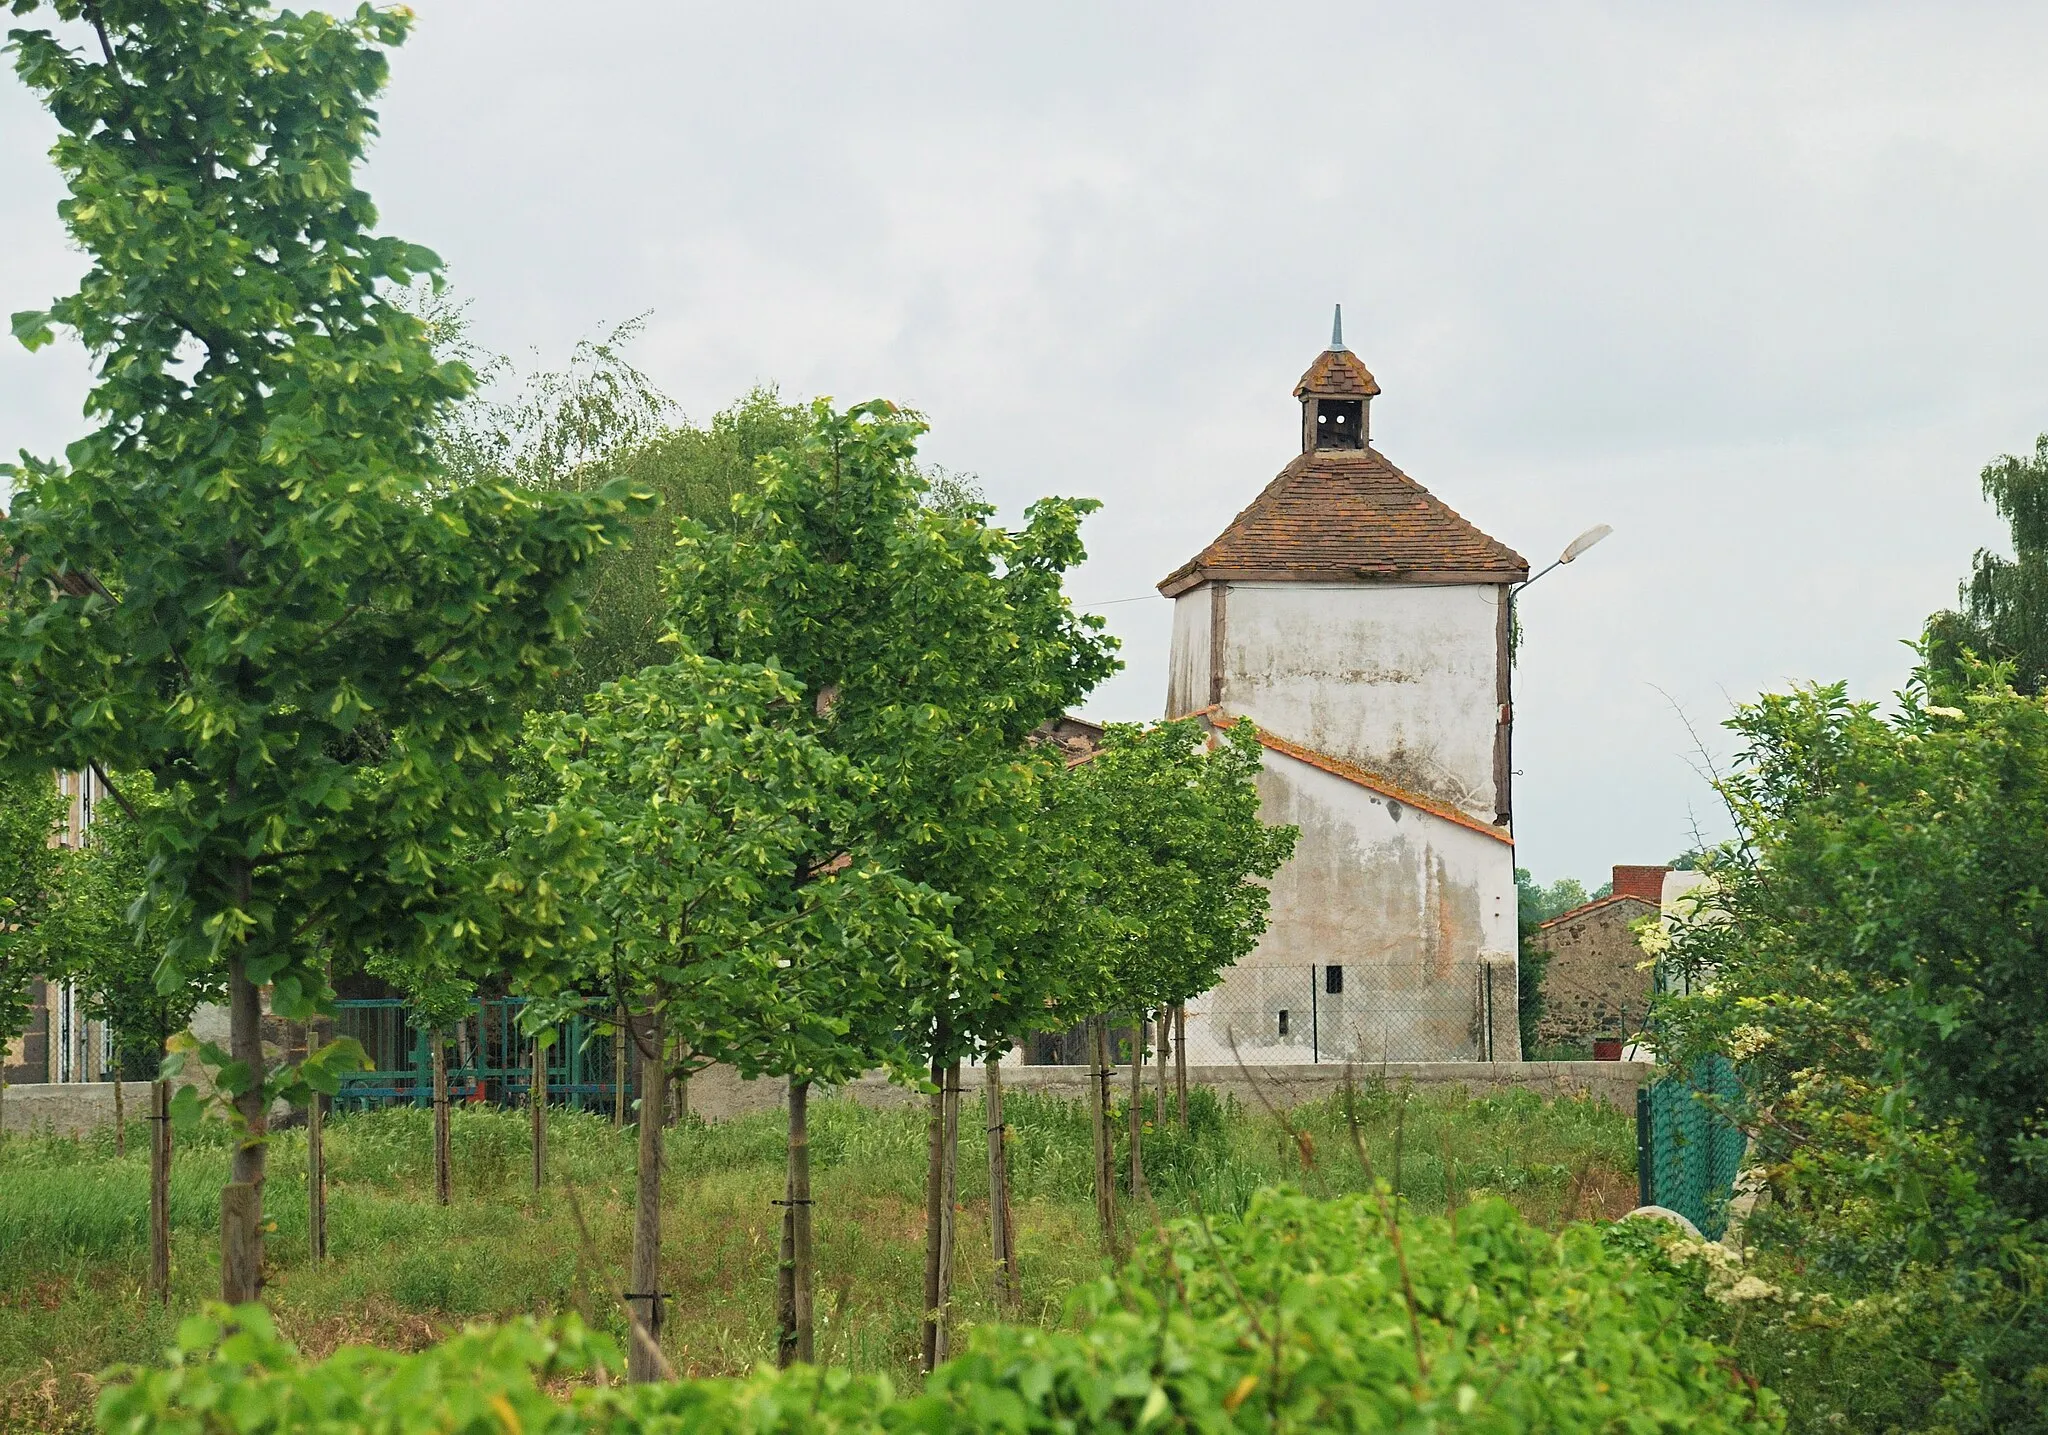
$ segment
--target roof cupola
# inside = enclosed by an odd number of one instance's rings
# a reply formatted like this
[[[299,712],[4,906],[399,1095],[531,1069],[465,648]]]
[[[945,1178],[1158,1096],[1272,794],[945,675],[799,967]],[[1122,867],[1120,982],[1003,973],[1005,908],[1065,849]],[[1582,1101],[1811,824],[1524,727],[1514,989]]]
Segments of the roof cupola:
[[[1293,390],[1303,407],[1302,451],[1306,453],[1318,450],[1365,449],[1369,443],[1369,402],[1380,390],[1374,377],[1343,342],[1341,304],[1335,309],[1330,347],[1318,357]]]

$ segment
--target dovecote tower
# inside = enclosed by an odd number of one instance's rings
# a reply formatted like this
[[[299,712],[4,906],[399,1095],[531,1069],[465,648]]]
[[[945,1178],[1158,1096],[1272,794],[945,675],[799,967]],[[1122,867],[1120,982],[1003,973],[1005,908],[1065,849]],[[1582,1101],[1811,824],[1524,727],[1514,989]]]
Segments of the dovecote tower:
[[[1509,589],[1529,575],[1524,558],[1470,523],[1372,448],[1370,418],[1379,383],[1343,341],[1339,309],[1330,342],[1293,389],[1301,405],[1301,451],[1214,541],[1158,585],[1176,603],[1166,710],[1218,723],[1252,720],[1268,753],[1260,788],[1267,820],[1301,828],[1296,854],[1275,878],[1269,928],[1261,946],[1190,1012],[1189,1042],[1228,1061],[1226,1029],[1245,1053],[1266,1060],[1433,1060],[1519,1057],[1515,1008],[1516,895],[1511,824]]]

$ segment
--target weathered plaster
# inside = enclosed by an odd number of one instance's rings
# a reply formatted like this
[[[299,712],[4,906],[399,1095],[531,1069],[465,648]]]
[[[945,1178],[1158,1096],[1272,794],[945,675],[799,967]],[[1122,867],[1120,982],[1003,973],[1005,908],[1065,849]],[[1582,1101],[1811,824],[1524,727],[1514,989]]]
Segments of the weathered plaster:
[[[1490,823],[1499,809],[1495,763],[1500,714],[1498,643],[1501,590],[1497,585],[1444,585],[1232,583],[1220,700],[1228,711],[1246,715],[1292,741],[1375,772]],[[1176,670],[1185,650],[1177,614],[1175,645]]]
[[[1493,1055],[1502,1060],[1519,1057],[1514,1010],[1515,892],[1511,846],[1280,753],[1269,751],[1259,781],[1263,819],[1300,828],[1295,854],[1273,879],[1268,931],[1257,949],[1190,1007],[1189,1044],[1194,1060],[1228,1061],[1232,1036],[1248,1059],[1279,1062],[1345,1058],[1402,1060],[1485,1057],[1485,962],[1493,959]],[[1344,968],[1341,993],[1327,992],[1327,966]],[[1278,1030],[1281,1010],[1288,1012],[1288,1032]]]
[[[1211,701],[1211,614],[1216,585],[1204,585],[1174,600],[1174,618],[1171,642],[1166,716],[1178,718],[1208,706]]]

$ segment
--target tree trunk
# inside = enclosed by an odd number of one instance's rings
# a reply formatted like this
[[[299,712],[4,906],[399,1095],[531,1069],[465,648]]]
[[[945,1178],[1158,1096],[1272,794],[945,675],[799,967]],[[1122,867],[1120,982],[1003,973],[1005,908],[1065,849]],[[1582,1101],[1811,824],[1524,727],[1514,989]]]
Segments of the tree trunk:
[[[1010,1188],[1007,1161],[1007,1135],[999,1058],[992,1056],[985,1063],[991,1230],[996,1311],[1001,1315],[1012,1316],[1021,1297],[1010,1205]]]
[[[930,1076],[935,1089],[929,1102],[926,1208],[927,1223],[923,1318],[921,1324],[921,1366],[927,1373],[936,1367],[939,1342],[940,1267],[942,1230],[945,1223],[944,1156],[946,1067],[944,1054],[951,1043],[950,1023],[942,1017],[935,1025]]]
[[[624,1009],[620,1007],[617,1012],[613,1043],[614,1111],[614,1127],[623,1128],[627,1109],[627,1058],[626,1051],[629,1040]]]
[[[788,1087],[788,1168],[783,1228],[785,1233],[777,1348],[779,1365],[785,1367],[797,1362],[815,1363],[814,1346],[811,1193],[807,1116],[809,1081],[791,1078]]]
[[[437,1203],[445,1207],[451,1203],[451,1179],[449,1093],[444,1033],[437,1030],[431,1034],[433,1137],[433,1157],[435,1190]]]
[[[159,1079],[152,1083],[150,1203],[151,1289],[161,1304],[167,1307],[170,1299],[169,1182],[173,1135],[169,1118],[170,1082]]]
[[[308,1234],[310,1259],[317,1265],[327,1259],[327,1217],[324,1152],[324,1121],[326,1097],[315,1091],[309,1101],[307,1135],[308,1167]]]
[[[231,1157],[230,1177],[221,1194],[222,1300],[232,1305],[260,1300],[262,1286],[263,1240],[261,1225],[262,1190],[267,1154],[267,1113],[263,1090],[266,1071],[262,1041],[260,989],[248,978],[243,957],[237,955],[229,961],[230,1058],[248,1071],[248,1087],[232,1099],[242,1127]]]
[[[1099,1232],[1104,1253],[1113,1257],[1116,1253],[1116,1216],[1113,1151],[1109,1130],[1110,1110],[1107,1017],[1098,1017],[1091,1024],[1091,1075],[1090,1084],[1094,1155],[1094,1181]]]
[[[1143,1087],[1146,1064],[1144,1035],[1146,1024],[1143,1008],[1134,1013],[1130,1070],[1130,1089],[1127,1113],[1131,1197],[1135,1204],[1146,1197],[1142,1163]]]
[[[658,1349],[662,1325],[662,1293],[659,1287],[661,1223],[661,1168],[663,1160],[665,1107],[668,1083],[661,1016],[657,1013],[646,1018],[643,1026],[645,1044],[640,1054],[640,1096],[634,1233],[629,1298],[655,1348],[651,1348],[635,1333],[629,1347],[628,1378],[635,1383],[654,1382],[659,1376]]]
[[[116,1154],[117,1158],[124,1158],[126,1150],[125,1135],[125,1112],[123,1083],[117,1054],[113,1083],[115,1139]]]
[[[1155,1125],[1162,1130],[1166,1127],[1170,1050],[1173,1044],[1171,1029],[1171,1007],[1163,1006],[1159,1008],[1157,1024],[1157,1075]]]
[[[529,1096],[531,1127],[532,1183],[535,1193],[542,1191],[545,1186],[547,1134],[547,1066],[546,1049],[536,1033],[534,1044]]]
[[[1186,1020],[1185,1003],[1178,1003],[1174,1011],[1175,1038],[1174,1047],[1176,1093],[1179,1125],[1185,1134],[1188,1126],[1187,1097]]]
[[[941,1239],[940,1243],[935,1364],[944,1362],[950,1355],[950,1301],[954,1281],[958,1207],[957,1188],[961,1060],[956,1057],[948,1066],[945,1090],[945,1118]]]

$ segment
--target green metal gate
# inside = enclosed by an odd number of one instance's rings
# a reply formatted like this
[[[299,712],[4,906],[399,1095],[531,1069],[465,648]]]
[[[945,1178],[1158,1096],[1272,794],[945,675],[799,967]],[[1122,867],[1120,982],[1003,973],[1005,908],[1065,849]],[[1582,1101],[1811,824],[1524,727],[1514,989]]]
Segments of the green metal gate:
[[[343,1111],[406,1104],[425,1107],[432,1098],[432,1061],[429,1034],[401,999],[337,1001],[333,1021],[334,1036],[353,1037],[361,1043],[373,1069],[346,1077],[333,1105]],[[533,1038],[520,1031],[517,1018],[525,1001],[510,998],[476,1001],[462,1021],[448,1031],[447,1068],[451,1099],[472,1104],[521,1105],[532,1086]],[[547,1054],[546,1097],[552,1103],[608,1111],[613,1103],[614,1039],[579,1016],[557,1026]],[[627,1078],[629,1101],[632,1095],[630,1061]]]
[[[1711,1056],[1693,1072],[1691,1081],[1667,1078],[1640,1089],[1637,1096],[1639,1204],[1660,1205],[1688,1217],[1709,1239],[1718,1239],[1727,1227],[1727,1206],[1746,1146],[1746,1136],[1701,1097],[1731,1099],[1740,1094],[1734,1068],[1724,1057]]]

